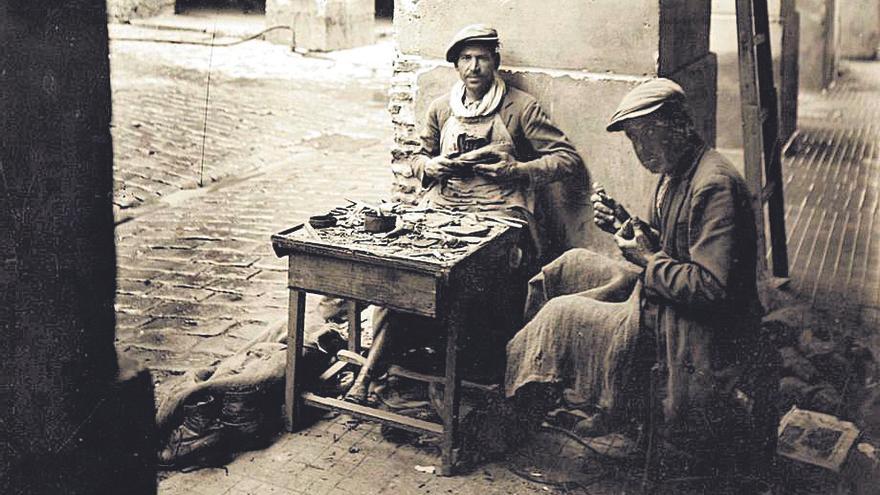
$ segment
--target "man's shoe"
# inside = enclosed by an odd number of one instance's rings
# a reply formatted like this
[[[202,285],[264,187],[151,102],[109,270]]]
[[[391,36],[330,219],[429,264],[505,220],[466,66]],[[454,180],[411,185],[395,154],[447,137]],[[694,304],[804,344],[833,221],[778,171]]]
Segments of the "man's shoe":
[[[159,452],[158,463],[161,468],[170,469],[180,469],[193,466],[204,467],[217,465],[221,464],[226,455],[222,430],[216,425],[198,432],[192,430],[186,423],[176,429],[172,434],[164,449]]]

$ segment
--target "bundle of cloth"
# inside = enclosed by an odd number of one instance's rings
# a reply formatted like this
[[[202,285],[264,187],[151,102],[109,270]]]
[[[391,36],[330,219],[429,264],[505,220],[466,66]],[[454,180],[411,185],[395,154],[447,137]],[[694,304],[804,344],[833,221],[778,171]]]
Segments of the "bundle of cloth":
[[[609,418],[631,417],[642,406],[643,395],[635,390],[644,383],[642,372],[652,356],[640,330],[640,287],[638,267],[621,260],[615,260],[586,249],[574,249],[547,265],[530,281],[526,307],[526,326],[507,344],[507,368],[505,376],[505,391],[508,398],[514,397],[521,388],[532,383],[560,385],[567,408],[600,410]]]

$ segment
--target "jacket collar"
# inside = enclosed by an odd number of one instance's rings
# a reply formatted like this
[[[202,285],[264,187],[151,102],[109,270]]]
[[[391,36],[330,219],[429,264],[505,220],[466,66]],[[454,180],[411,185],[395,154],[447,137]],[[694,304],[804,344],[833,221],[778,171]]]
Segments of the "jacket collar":
[[[664,174],[673,180],[679,180],[691,178],[707,149],[706,144],[701,140],[693,142],[690,152],[685,154],[680,160],[678,166],[674,172],[670,173]]]

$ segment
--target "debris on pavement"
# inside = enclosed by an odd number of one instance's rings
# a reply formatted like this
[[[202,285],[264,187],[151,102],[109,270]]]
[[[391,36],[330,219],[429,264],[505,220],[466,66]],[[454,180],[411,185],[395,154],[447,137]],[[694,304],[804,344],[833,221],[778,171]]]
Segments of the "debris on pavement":
[[[436,470],[435,466],[427,466],[417,465],[413,467],[415,468],[414,469],[419,472],[429,474],[435,474]]]
[[[779,441],[777,449],[779,455],[798,461],[829,469],[839,473],[852,445],[860,433],[853,423],[841,420],[831,415],[800,409],[793,407],[782,419],[779,428]]]

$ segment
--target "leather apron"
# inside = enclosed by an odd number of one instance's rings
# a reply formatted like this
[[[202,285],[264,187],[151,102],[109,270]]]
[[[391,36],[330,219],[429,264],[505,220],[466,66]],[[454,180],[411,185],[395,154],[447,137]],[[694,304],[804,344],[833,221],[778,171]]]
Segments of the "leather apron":
[[[463,211],[486,213],[505,211],[506,214],[511,214],[510,210],[524,209],[530,216],[533,209],[533,201],[529,201],[525,182],[520,180],[511,180],[501,181],[476,174],[470,174],[462,176],[448,177],[435,184],[425,195],[425,201],[434,206]],[[489,115],[473,118],[450,116],[441,128],[441,154],[446,155],[463,152],[459,147],[459,135],[465,135],[470,139],[481,139],[489,145],[506,147],[513,156],[516,152],[513,139],[497,111]]]

